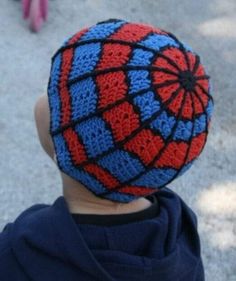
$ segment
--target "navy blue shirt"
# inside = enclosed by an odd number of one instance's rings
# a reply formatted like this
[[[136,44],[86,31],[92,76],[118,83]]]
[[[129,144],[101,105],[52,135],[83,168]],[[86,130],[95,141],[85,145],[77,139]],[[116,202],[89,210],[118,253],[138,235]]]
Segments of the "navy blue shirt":
[[[58,197],[52,205],[38,204],[27,209],[12,223],[7,224],[0,236],[0,281],[7,281],[93,281],[97,280],[104,281],[150,281],[154,280],[169,281],[204,281],[204,272],[201,257],[199,235],[198,237],[196,216],[177,194],[164,187],[163,189],[154,194],[146,197],[152,202],[151,206],[145,209],[134,213],[114,215],[70,214],[66,201],[63,196]]]

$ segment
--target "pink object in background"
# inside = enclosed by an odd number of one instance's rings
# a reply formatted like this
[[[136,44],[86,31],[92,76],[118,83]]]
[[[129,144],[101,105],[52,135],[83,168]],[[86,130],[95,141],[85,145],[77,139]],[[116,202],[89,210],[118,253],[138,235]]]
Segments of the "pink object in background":
[[[31,30],[35,32],[38,32],[40,29],[44,21],[46,21],[48,16],[48,0],[22,0],[22,4],[23,16],[24,19],[29,19],[29,25]]]

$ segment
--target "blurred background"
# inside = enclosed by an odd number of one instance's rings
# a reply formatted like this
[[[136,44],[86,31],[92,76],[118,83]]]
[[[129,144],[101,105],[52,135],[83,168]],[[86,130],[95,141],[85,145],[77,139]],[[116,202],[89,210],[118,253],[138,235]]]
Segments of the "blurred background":
[[[207,72],[211,77],[215,107],[208,142],[203,153],[188,172],[169,186],[178,193],[198,215],[199,232],[201,236],[203,260],[205,267],[207,281],[236,281],[236,115],[236,71],[235,67],[236,59],[236,0],[202,0],[194,1],[184,0],[180,1],[168,0],[132,0],[126,1],[118,0],[114,1],[104,0],[49,0],[49,17],[39,33],[34,33],[29,30],[27,22],[22,20],[22,12],[20,2],[12,0],[1,0],[0,17],[0,173],[0,231],[7,222],[12,221],[26,208],[36,203],[46,203],[51,204],[61,193],[61,183],[57,169],[47,156],[43,152],[38,141],[33,114],[34,105],[38,97],[46,92],[50,68],[51,57],[64,40],[83,27],[88,26],[109,18],[120,18],[137,22],[145,22],[173,33],[182,41],[188,44],[200,55]]]

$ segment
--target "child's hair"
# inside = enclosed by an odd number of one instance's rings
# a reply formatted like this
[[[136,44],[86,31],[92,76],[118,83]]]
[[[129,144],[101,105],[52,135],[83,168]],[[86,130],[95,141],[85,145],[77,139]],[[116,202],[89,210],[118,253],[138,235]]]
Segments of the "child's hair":
[[[134,23],[116,19],[111,19],[83,29],[64,42],[63,46],[53,55],[48,91],[50,110],[50,130],[60,170],[82,184],[97,196],[110,200],[120,202],[128,202],[153,193],[170,182],[189,168],[201,152],[206,142],[209,124],[213,106],[213,100],[209,92],[209,77],[205,72],[198,55],[188,46],[180,42],[173,34],[146,24]]]

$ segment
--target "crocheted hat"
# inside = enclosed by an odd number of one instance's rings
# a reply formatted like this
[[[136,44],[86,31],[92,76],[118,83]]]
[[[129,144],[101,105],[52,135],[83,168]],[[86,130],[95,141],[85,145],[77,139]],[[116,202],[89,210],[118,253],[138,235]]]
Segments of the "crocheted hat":
[[[53,55],[48,91],[50,110],[50,130],[56,153],[59,169],[80,183],[97,196],[106,199],[119,202],[129,202],[138,198],[154,193],[188,169],[201,152],[206,142],[209,124],[213,107],[213,100],[210,94],[209,78],[206,74],[199,57],[192,49],[178,40],[173,34],[146,24],[134,23],[116,19],[111,19],[83,29],[64,42],[63,46]]]

